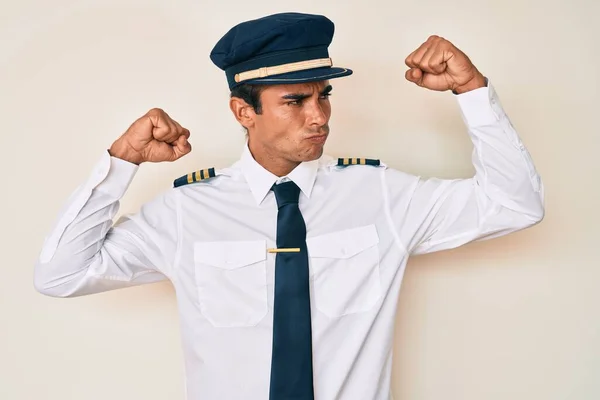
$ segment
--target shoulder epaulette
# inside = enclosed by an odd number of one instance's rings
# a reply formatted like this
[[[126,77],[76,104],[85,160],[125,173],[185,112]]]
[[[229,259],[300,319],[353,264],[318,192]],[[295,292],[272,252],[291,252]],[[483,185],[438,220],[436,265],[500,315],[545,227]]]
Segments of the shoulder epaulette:
[[[188,174],[178,178],[174,182],[174,188],[185,185],[193,183],[202,181],[216,176],[215,169],[210,167],[209,169],[199,170]]]
[[[337,166],[361,165],[381,166],[381,163],[379,159],[355,158],[338,158]]]

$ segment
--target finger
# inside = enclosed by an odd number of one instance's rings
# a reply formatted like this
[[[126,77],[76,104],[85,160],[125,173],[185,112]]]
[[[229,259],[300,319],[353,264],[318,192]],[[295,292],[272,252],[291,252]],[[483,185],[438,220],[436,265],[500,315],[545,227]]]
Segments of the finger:
[[[148,157],[148,160],[155,162],[169,161],[173,161],[175,157],[175,154],[173,150],[173,146],[165,142],[161,141],[154,141],[151,148],[151,153]]]
[[[406,58],[405,62],[408,67],[413,68],[418,68],[421,61],[425,53],[431,48],[435,48],[441,38],[436,35],[432,35]]]
[[[181,138],[181,137],[185,138],[186,142],[190,137],[191,135],[189,130],[185,128],[182,127],[180,130],[180,131],[179,135],[177,139]]]
[[[431,90],[441,91],[449,89],[447,78],[445,74],[439,74],[425,73],[419,85],[423,87],[427,88]]]
[[[437,75],[441,74],[446,71],[447,67],[447,53],[443,48],[438,48],[431,56],[428,61],[428,67],[433,73]]]
[[[170,125],[166,125],[165,127],[155,130],[154,137],[157,141],[166,143],[171,144],[175,139],[173,132],[174,130],[172,126]]]
[[[420,64],[420,62],[423,56],[427,51],[431,45],[427,42],[425,42],[417,49],[410,54],[405,60],[405,64],[410,68],[418,68]]]
[[[181,135],[179,129],[177,125],[174,121],[170,119],[169,122],[170,130],[169,134],[164,138],[167,143],[174,144],[178,139]]]
[[[166,114],[163,109],[157,108],[151,108],[142,118],[146,117],[150,119],[150,120],[153,124],[154,127],[159,128],[163,126],[168,116]]]
[[[175,158],[175,159],[179,159],[181,157],[191,152],[191,145],[185,136],[181,135],[179,138],[175,143],[173,147],[173,151]]]
[[[183,135],[184,136],[189,139],[190,135],[190,134],[189,130],[181,126],[177,121],[173,120],[173,121],[177,127],[178,137]]]
[[[439,57],[442,53],[438,46],[431,46],[423,56],[418,67],[425,72],[430,73],[437,74],[443,72],[445,68],[442,63],[441,67],[440,65],[443,61],[443,57]]]
[[[146,121],[150,121],[152,127],[151,131],[154,139],[161,140],[168,134],[171,129],[168,122],[169,118],[163,110],[159,108],[154,108],[150,110],[144,117]]]
[[[163,116],[164,129],[156,130],[154,136],[157,140],[171,144],[175,142],[179,136],[177,127],[174,121],[165,113]]]
[[[407,70],[405,74],[405,78],[409,81],[418,84],[422,81],[423,75],[423,71],[418,68],[412,68],[408,70]]]

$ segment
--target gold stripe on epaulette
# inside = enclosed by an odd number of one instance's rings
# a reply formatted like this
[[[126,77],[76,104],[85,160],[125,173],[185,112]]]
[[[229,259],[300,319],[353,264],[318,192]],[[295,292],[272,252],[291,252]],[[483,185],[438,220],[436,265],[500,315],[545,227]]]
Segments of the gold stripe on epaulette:
[[[379,159],[357,158],[338,158],[337,165],[338,166],[362,165],[367,165],[378,166],[382,165]]]

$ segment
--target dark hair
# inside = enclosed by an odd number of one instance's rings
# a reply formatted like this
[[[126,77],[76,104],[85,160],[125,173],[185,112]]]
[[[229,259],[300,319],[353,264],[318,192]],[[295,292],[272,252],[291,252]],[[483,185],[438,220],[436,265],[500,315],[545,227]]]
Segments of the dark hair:
[[[256,114],[262,114],[262,105],[260,99],[260,95],[264,89],[264,85],[242,84],[241,85],[234,87],[231,91],[230,97],[236,97],[240,98],[253,108]]]

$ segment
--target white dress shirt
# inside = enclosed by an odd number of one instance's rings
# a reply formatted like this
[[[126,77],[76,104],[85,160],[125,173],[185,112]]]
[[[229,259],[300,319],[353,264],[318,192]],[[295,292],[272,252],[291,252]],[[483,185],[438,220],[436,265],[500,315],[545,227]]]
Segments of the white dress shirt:
[[[139,211],[112,224],[121,199],[139,167],[104,153],[88,180],[73,193],[46,240],[35,268],[35,287],[40,293],[59,297],[78,296],[169,279],[174,284],[181,322],[186,374],[186,392],[188,400],[268,400],[272,339],[272,321],[275,255],[266,251],[276,246],[277,204],[270,187],[279,179],[256,162],[246,146],[240,160],[228,168],[217,170],[214,178],[170,189],[142,206]],[[475,240],[490,239],[532,226],[544,218],[543,186],[530,157],[501,106],[492,85],[482,88],[455,96],[474,146],[473,161],[477,173],[470,179],[423,179],[387,167],[363,165],[339,167],[336,159],[325,156],[315,161],[302,163],[286,177],[301,187],[299,206],[307,225],[307,244],[309,256],[315,396],[317,400],[390,400],[394,320],[399,292],[408,256],[453,248]]]

